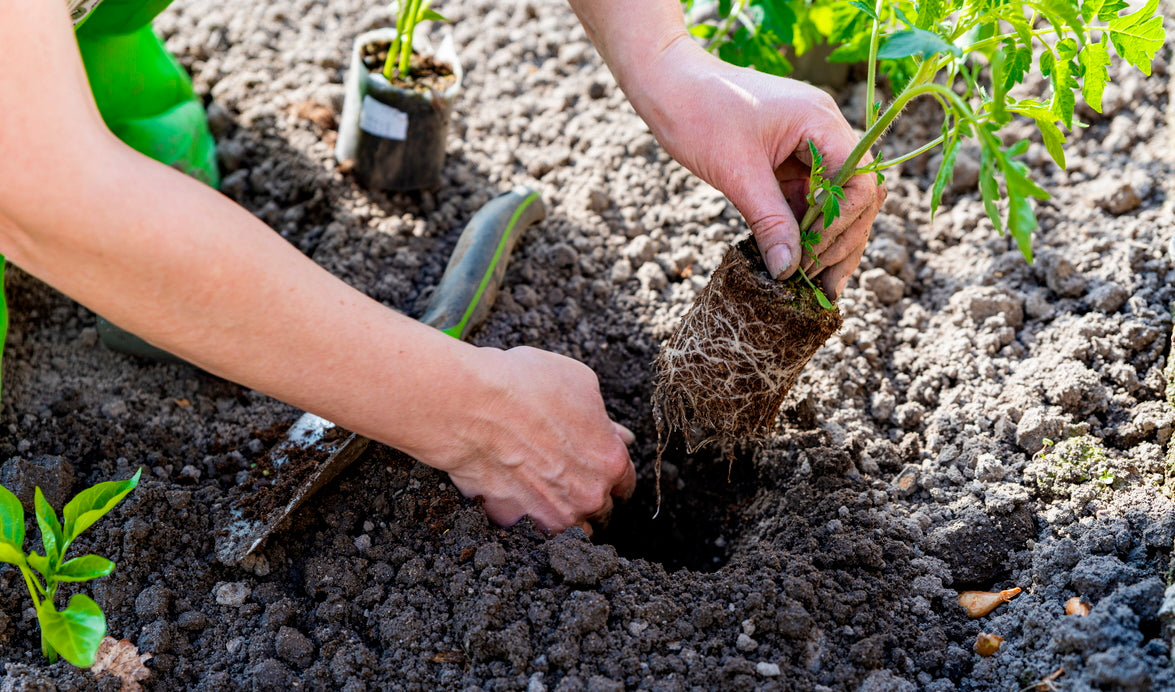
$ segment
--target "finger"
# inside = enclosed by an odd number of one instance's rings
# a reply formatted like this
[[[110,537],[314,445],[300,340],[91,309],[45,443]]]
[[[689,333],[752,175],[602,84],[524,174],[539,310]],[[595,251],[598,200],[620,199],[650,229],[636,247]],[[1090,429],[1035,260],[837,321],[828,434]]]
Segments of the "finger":
[[[635,490],[636,482],[636,474],[634,466],[630,460],[622,478],[612,489],[611,495],[624,501],[629,500]]]
[[[614,506],[611,496],[605,498],[605,503],[600,509],[594,512],[586,518],[589,523],[602,529],[606,529],[610,521]]]
[[[742,177],[728,193],[732,202],[748,222],[770,274],[775,278],[791,275],[799,264],[799,233],[797,221],[773,173],[756,175],[750,174]]]
[[[837,300],[846,286],[851,275],[858,266],[865,248],[863,244],[844,260],[826,269],[820,276],[820,280],[827,295],[833,300]]]
[[[619,436],[626,446],[631,445],[635,442],[636,438],[634,433],[626,427],[618,423],[612,423],[616,429]]]
[[[855,219],[846,231],[837,236],[833,243],[818,255],[819,261],[808,277],[813,278],[819,275],[828,268],[836,265],[849,258],[855,251],[860,258],[860,250],[865,247],[872,225],[876,217],[876,208],[871,206]]]

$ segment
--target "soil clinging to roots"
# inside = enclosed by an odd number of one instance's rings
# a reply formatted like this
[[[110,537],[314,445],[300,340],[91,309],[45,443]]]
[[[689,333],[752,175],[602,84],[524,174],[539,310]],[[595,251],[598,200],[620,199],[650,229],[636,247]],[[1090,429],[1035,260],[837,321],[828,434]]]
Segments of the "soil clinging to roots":
[[[654,395],[654,415],[662,448],[674,433],[680,432],[691,452],[711,441],[724,445],[765,438],[772,428],[781,405],[808,360],[843,323],[838,309],[826,310],[819,305],[813,292],[797,277],[780,282],[771,278],[751,237],[733,245],[670,338],[664,343],[656,360],[656,387]]]

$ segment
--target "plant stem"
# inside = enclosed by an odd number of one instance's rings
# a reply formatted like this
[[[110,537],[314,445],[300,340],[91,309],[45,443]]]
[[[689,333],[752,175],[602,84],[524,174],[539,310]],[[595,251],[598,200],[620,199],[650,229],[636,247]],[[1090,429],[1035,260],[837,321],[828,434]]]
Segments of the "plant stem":
[[[865,126],[868,130],[875,122],[877,115],[877,107],[874,101],[875,97],[875,90],[877,66],[877,55],[879,50],[880,36],[880,14],[882,10],[882,0],[877,0],[874,7],[874,18],[872,26],[870,44],[868,64],[868,72],[866,85],[866,119]]]
[[[401,79],[407,78],[410,71],[410,58],[412,51],[412,39],[420,6],[421,0],[405,0],[408,13],[404,30],[400,35],[400,54],[399,71]]]

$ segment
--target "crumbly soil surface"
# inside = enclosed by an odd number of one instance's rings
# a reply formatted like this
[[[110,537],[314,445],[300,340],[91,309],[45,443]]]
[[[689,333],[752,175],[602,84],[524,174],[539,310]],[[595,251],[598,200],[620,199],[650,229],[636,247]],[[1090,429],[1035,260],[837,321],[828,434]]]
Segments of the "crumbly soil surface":
[[[214,559],[214,525],[276,441],[271,431],[297,419],[295,409],[188,367],[145,362],[105,351],[88,310],[17,270],[8,277],[12,314],[0,424],[1,480],[17,489],[40,483],[52,498],[147,467],[141,486],[75,546],[116,560],[116,573],[84,587],[106,609],[112,634],[154,654],[149,689],[617,690],[622,689],[1017,690],[1061,668],[1060,689],[1175,689],[1170,630],[1159,615],[1170,570],[1175,521],[1165,457],[1174,419],[1165,396],[1174,272],[1167,248],[1175,223],[1168,89],[1170,48],[1162,50],[1152,79],[1116,72],[1103,115],[1082,112],[1090,127],[1074,132],[1068,172],[1057,169],[1031,131],[1027,161],[1055,197],[1036,206],[1042,225],[1032,266],[988,223],[975,191],[976,155],[965,150],[946,207],[931,224],[924,199],[933,161],[917,160],[894,174],[866,256],[840,303],[846,322],[801,375],[766,446],[733,450],[733,464],[713,453],[666,456],[661,515],[653,520],[652,359],[744,224],[729,203],[668,158],[633,113],[567,8],[558,3],[472,1],[445,6],[466,64],[466,87],[456,107],[445,182],[435,193],[368,195],[337,170],[330,151],[352,36],[388,22],[382,3],[179,0],[156,24],[208,100],[225,176],[224,190],[323,266],[390,307],[415,314],[424,306],[465,221],[488,199],[520,182],[539,188],[552,211],[517,250],[496,309],[474,340],[482,345],[542,347],[583,359],[597,370],[612,415],[636,432],[640,491],[595,544],[575,530],[548,541],[528,523],[498,529],[442,475],[378,445],[313,499],[256,560],[230,569]],[[20,575],[0,568],[0,654],[4,689],[116,689],[115,681],[42,660]],[[956,607],[956,588],[1025,590],[985,619],[971,621]],[[929,111],[913,110],[891,135],[895,142],[933,131]],[[971,648],[981,630],[1007,639],[996,656],[981,659]],[[863,90],[851,86],[838,96],[852,117],[860,117]],[[1065,616],[1062,604],[1076,594],[1093,605],[1088,617]]]

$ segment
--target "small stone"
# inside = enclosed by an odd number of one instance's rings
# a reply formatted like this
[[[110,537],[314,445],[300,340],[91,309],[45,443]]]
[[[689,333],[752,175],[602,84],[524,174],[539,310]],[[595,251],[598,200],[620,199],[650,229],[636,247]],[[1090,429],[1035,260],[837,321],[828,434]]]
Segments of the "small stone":
[[[607,94],[607,86],[602,82],[598,81],[594,81],[589,85],[588,94],[591,99],[601,99]]]
[[[650,237],[646,235],[639,235],[631,240],[622,250],[621,254],[628,259],[632,263],[638,265],[653,260],[657,251],[656,246]]]
[[[1089,291],[1085,299],[1093,309],[1106,314],[1112,314],[1118,311],[1125,303],[1129,297],[1128,291],[1120,285],[1109,280]]]
[[[314,645],[303,633],[292,627],[282,625],[277,634],[275,640],[275,651],[280,658],[299,667],[304,667],[313,662],[314,654]]]
[[[212,134],[219,140],[225,137],[234,125],[234,120],[228,109],[224,106],[216,102],[212,102],[206,109],[206,116],[208,124]]]
[[[632,277],[633,271],[631,263],[626,259],[622,258],[614,264],[610,272],[611,281],[616,284],[622,284],[626,282]]]
[[[242,569],[260,577],[267,576],[270,572],[270,565],[268,560],[263,554],[257,553],[251,553],[243,558],[239,565]]]
[[[1123,215],[1140,207],[1142,201],[1140,196],[1131,182],[1112,178],[1104,178],[1105,182],[1094,191],[1094,203],[1101,208],[1116,216]]]
[[[876,295],[879,302],[884,305],[891,305],[899,301],[904,293],[905,286],[902,280],[892,275],[882,268],[874,268],[863,273],[860,278],[860,284],[862,288]]]
[[[354,539],[353,543],[359,552],[365,552],[371,547],[372,543],[370,535],[366,534],[362,534]]]
[[[177,623],[181,629],[189,631],[199,631],[205,629],[209,623],[208,617],[203,612],[193,610],[182,613],[178,618]]]
[[[216,601],[219,605],[226,606],[241,606],[251,594],[251,589],[244,582],[218,582],[213,589],[213,594]]]
[[[776,677],[780,675],[781,671],[777,663],[758,662],[756,665],[756,672],[763,677]]]
[[[1086,279],[1066,257],[1055,253],[1042,253],[1041,262],[1045,269],[1046,283],[1051,290],[1062,297],[1077,297],[1084,293],[1086,285]]]
[[[584,194],[584,200],[587,210],[598,213],[607,209],[611,206],[612,202],[610,198],[605,191],[595,187],[591,187],[586,190]]]
[[[506,550],[497,542],[491,542],[478,547],[474,555],[474,566],[476,570],[480,571],[490,567],[501,567],[505,565],[508,558]]]
[[[1051,413],[1047,408],[1037,407],[1024,412],[1017,425],[1016,434],[1017,444],[1027,453],[1034,454],[1044,447],[1044,439],[1051,439],[1055,441],[1063,430],[1064,421]]]
[[[636,276],[641,285],[642,289],[652,291],[658,291],[664,288],[668,283],[668,279],[663,269],[656,262],[646,262],[636,271]]]
[[[744,633],[740,633],[736,642],[736,647],[739,651],[746,652],[753,651],[758,648],[758,643],[751,637]]]
[[[911,464],[907,464],[901,471],[893,481],[893,486],[904,496],[908,496],[917,490],[918,486],[918,479],[920,470],[918,466]]]

